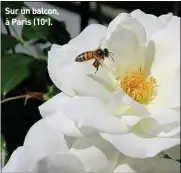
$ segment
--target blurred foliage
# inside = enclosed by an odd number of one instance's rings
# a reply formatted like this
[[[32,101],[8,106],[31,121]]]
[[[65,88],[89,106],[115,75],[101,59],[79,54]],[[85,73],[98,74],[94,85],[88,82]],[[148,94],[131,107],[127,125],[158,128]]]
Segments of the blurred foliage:
[[[1,16],[4,20],[6,18],[11,19],[17,17],[19,14],[20,13],[16,14],[5,14],[5,8],[9,7],[11,9],[19,9],[19,10],[24,6],[23,1],[12,2],[4,1],[5,2],[1,3]]]
[[[61,45],[67,43],[70,39],[70,35],[67,31],[66,29],[65,22],[63,21],[58,21],[49,16],[41,15],[35,15],[31,14],[29,15],[25,15],[26,18],[32,21],[33,21],[34,18],[45,19],[45,20],[49,18],[52,25],[48,26],[48,23],[42,26],[43,25],[35,25],[37,26],[31,25],[31,27],[28,26],[30,25],[25,25],[22,30],[22,35],[23,39],[27,41],[31,40],[36,39],[35,44],[38,43],[48,43],[46,42],[55,43]]]
[[[19,40],[18,40],[15,38],[9,35],[1,33],[1,40],[3,40],[3,44],[1,44],[1,53],[2,55],[7,51],[13,48],[18,44],[20,43]]]
[[[13,37],[10,32],[7,34],[1,33],[1,37],[3,42],[1,49],[2,53],[2,84],[1,95],[5,96],[8,92],[19,84],[25,79],[32,75],[32,72],[36,71],[41,74],[41,71],[45,72],[46,62],[47,53],[50,49],[51,44],[55,43],[61,45],[67,43],[70,39],[70,34],[67,32],[64,20],[61,22],[56,20],[49,16],[43,15],[39,15],[27,14],[23,16],[32,22],[34,18],[45,19],[50,18],[52,25],[48,26],[47,22],[45,25],[25,25],[22,27],[22,31],[21,35],[17,35]],[[49,43],[49,46],[42,49],[42,50],[37,57],[34,57],[34,54],[30,52],[31,55],[27,55],[23,53],[12,53],[12,49],[16,48],[16,45],[21,44],[26,50],[28,45],[25,46],[26,42],[32,42],[32,45],[36,47],[39,44],[45,44]],[[3,2],[1,8],[1,15],[6,21],[6,18],[11,19],[19,15],[5,15],[5,8],[8,7],[14,9],[28,8],[21,2],[16,3],[12,2]],[[6,25],[6,28],[10,28],[15,26],[10,25]],[[40,57],[44,54],[44,58]],[[34,77],[38,77],[35,74]],[[41,75],[38,76],[42,78]],[[36,79],[38,81],[42,81],[37,79]]]
[[[29,56],[21,53],[14,53],[12,54],[8,54],[4,55],[1,62],[2,62],[2,76],[1,91],[3,96],[5,96],[11,89],[15,87],[23,80],[28,77],[30,73],[29,74],[28,66],[33,59]]]
[[[3,167],[6,163],[8,154],[7,151],[6,141],[5,140],[4,135],[1,134],[1,167]]]
[[[44,96],[44,100],[47,100],[51,98],[59,93],[59,89],[54,85],[53,85],[48,88],[48,92],[45,94],[44,94],[43,98]]]
[[[45,100],[47,100],[60,91],[55,87],[49,77],[47,69],[47,54],[51,47],[51,44],[57,44],[62,45],[67,43],[70,39],[70,35],[66,29],[65,21],[58,21],[49,16],[43,15],[24,15],[25,18],[32,21],[34,18],[41,19],[45,19],[50,18],[52,25],[48,26],[47,24],[38,26],[28,25],[18,26],[23,29],[19,35],[15,30],[14,25],[5,25],[7,18],[10,22],[14,18],[18,18],[21,13],[9,15],[5,14],[5,8],[10,7],[8,8],[15,9],[28,8],[23,1],[17,2],[1,2],[1,17],[7,33],[1,33],[2,46],[1,47],[2,81],[1,85],[2,115],[2,131],[1,129],[2,137],[2,145],[7,147],[6,151],[4,147],[2,152],[8,151],[9,156],[19,146],[23,145],[24,138],[27,132],[32,125],[41,118],[38,108]],[[23,52],[18,51],[17,46],[24,48]],[[38,99],[38,95],[43,97],[41,98],[44,100]],[[7,142],[7,146],[5,145],[5,141]],[[32,50],[38,50],[36,52]],[[31,93],[31,98],[29,94],[29,93]]]

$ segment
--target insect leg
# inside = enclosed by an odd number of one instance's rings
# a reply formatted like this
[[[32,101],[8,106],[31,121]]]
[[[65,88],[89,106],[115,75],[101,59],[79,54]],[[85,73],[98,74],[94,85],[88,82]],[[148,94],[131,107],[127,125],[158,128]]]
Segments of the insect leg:
[[[114,62],[114,60],[111,54],[108,56],[110,56],[113,62]]]
[[[111,52],[109,52],[109,55],[113,61],[114,62],[113,56],[115,55]]]
[[[104,57],[97,57],[96,59],[99,63],[99,65],[101,65],[102,68],[104,66],[103,61],[104,61]],[[101,61],[102,59],[102,63]]]
[[[114,56],[115,55],[111,52],[108,53],[111,54]]]
[[[99,62],[96,58],[93,64],[92,64],[96,69],[95,75],[97,73],[100,63]]]
[[[98,70],[99,67],[97,67],[95,73],[96,74]]]

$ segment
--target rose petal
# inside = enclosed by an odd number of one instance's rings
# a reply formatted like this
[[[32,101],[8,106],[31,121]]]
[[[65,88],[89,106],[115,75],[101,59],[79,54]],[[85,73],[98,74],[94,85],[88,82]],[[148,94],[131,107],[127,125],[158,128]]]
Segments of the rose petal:
[[[73,80],[72,85],[76,94],[82,96],[82,95],[87,96],[91,96],[99,98],[106,100],[108,100],[110,96],[111,93],[108,87],[103,85],[103,83],[99,82],[97,82],[94,78],[90,77],[91,74],[95,75],[95,68],[91,65],[93,64],[76,64],[77,68],[76,69],[72,75]],[[88,73],[88,69],[91,68],[91,69]]]
[[[67,152],[68,152],[68,148],[65,140],[63,135],[59,132],[58,132],[51,128],[46,123],[44,119],[41,119],[41,120],[34,124],[30,129],[25,138],[24,145],[25,146],[33,147],[37,147],[45,153],[50,153],[58,151]]]
[[[59,110],[61,105],[65,102],[71,99],[72,98],[66,95],[62,92],[58,94],[47,101],[40,106],[39,105],[39,110],[42,116],[42,117],[46,117],[47,116],[52,115],[58,110]]]
[[[172,18],[173,17],[174,17],[172,13],[167,13],[169,14],[162,15],[158,17],[161,22],[166,26],[168,24]]]
[[[133,32],[137,35],[139,40],[142,44],[146,42],[146,35],[145,31],[143,27],[138,21],[137,19],[133,18],[132,18],[130,14],[122,13],[120,14],[113,19],[113,21],[111,21],[108,27],[108,29],[107,34],[108,32],[106,39],[109,39],[111,35],[117,27],[117,26],[121,24],[122,27]]]
[[[53,116],[45,117],[44,120],[49,127],[50,125],[50,128],[54,130],[58,133],[63,134],[68,136],[77,137],[82,137],[84,136],[81,132],[76,126],[74,122],[66,116],[63,115],[62,112],[58,111],[57,112],[52,115]]]
[[[100,99],[91,97],[73,97],[68,103],[63,106],[62,111],[63,109],[63,114],[67,116],[77,123],[78,127],[89,126],[94,128],[98,130],[99,131],[111,133],[125,133],[127,132],[131,129],[123,123],[120,119],[112,116],[108,111],[105,104]]]
[[[180,159],[180,145],[176,145],[178,146],[175,146],[171,148],[168,148],[170,149],[163,151],[170,156],[172,158],[176,160],[176,159]]]
[[[69,152],[75,155],[80,159],[83,164],[85,168],[86,172],[102,172],[107,173],[112,171],[115,166],[116,165],[119,154],[119,152],[110,144],[101,138],[99,137],[97,137],[93,138],[86,138],[80,139],[75,142]]]
[[[161,159],[157,157],[152,157],[154,158],[138,159],[128,158],[124,160],[120,160],[118,165],[114,171],[113,173],[143,173],[149,172],[154,173],[162,173],[160,172],[168,173],[172,172],[175,173],[179,173],[180,165],[179,163],[170,159],[165,159],[163,158]]]
[[[150,14],[146,14],[140,10],[136,10],[130,13],[132,17],[137,19],[141,24],[144,28],[146,32],[147,40],[149,40],[152,35],[156,33],[156,32],[164,27],[163,23],[158,19],[159,18],[155,16]]]
[[[157,165],[155,169],[155,173],[159,173],[161,172],[168,173],[172,172],[173,173],[179,173],[180,171],[180,163],[176,161],[169,159],[161,159],[159,163]]]
[[[172,19],[165,28],[159,31],[154,35],[150,39],[153,40],[155,44],[155,56],[154,61],[152,65],[151,74],[156,78],[158,87],[157,88],[157,95],[153,101],[153,104],[161,106],[162,104],[166,107],[179,107],[180,105],[180,41],[179,37],[180,33],[180,19],[178,18],[172,17]]]
[[[155,45],[153,41],[149,41],[146,46],[145,53],[145,58],[146,56],[145,60],[144,69],[145,75],[150,76],[151,74],[150,75],[151,71],[151,68],[154,61],[155,55]]]
[[[169,137],[173,138],[177,138],[177,140],[180,136],[180,126],[179,126],[177,127],[176,127],[171,130],[167,132],[162,132],[157,135],[159,137],[165,137],[169,138]]]
[[[164,107],[162,106],[169,108],[176,108],[180,106],[180,69],[178,69],[179,72],[174,73],[171,79],[167,81],[163,81],[163,83],[159,82],[161,83],[159,87],[158,85],[157,92],[158,94],[152,102],[153,106],[157,108],[160,107]]]
[[[116,75],[115,79],[125,73],[125,71],[132,71],[136,70],[141,66],[143,66],[144,62],[144,58],[143,54],[144,47],[141,46],[140,43],[138,36],[132,31],[129,29],[123,27],[121,22],[120,24],[118,24],[108,40],[106,40],[105,45],[109,50],[111,52],[114,54],[114,65],[116,68],[116,72],[115,70]],[[134,27],[134,23],[130,23],[133,24]]]
[[[18,147],[12,154],[9,160],[5,166],[2,170],[3,173],[16,173],[14,172],[23,173],[28,172],[32,164],[36,163],[37,160],[44,156],[44,153],[40,152],[41,151],[36,148],[26,147],[22,146],[24,147]]]
[[[133,115],[138,114],[140,115],[138,116],[144,115],[142,116],[149,115],[147,108],[143,105],[140,104],[134,100],[129,96],[121,90],[119,89],[112,93],[112,94],[107,105],[107,106],[113,113],[114,114],[124,115],[128,109],[131,109],[130,113]]]
[[[138,134],[130,133],[122,135],[114,135],[102,133],[101,136],[105,139],[112,143],[119,151],[128,156],[137,158],[141,158],[152,157],[164,150],[179,144],[180,143],[180,139],[170,138],[166,138],[152,137],[146,136],[148,135],[143,136],[143,134]]]
[[[126,94],[123,98],[123,102],[127,104],[128,105],[137,112],[139,113],[139,115],[145,116],[149,114],[147,109],[146,106],[143,105],[137,102],[129,96],[127,95]]]
[[[154,173],[154,168],[156,164],[160,161],[159,157],[149,158],[142,159],[138,159],[126,157],[127,158],[119,159],[118,165],[115,169],[113,173],[140,173],[138,172],[142,173],[143,171],[143,173],[150,172]]]
[[[83,166],[80,161],[76,156],[69,154],[55,153],[57,154],[52,154],[47,156],[42,159],[36,164],[32,167],[31,172],[36,173],[85,173]]]
[[[157,109],[153,110],[154,109],[150,110],[150,117],[154,118],[165,131],[167,131],[171,130],[175,127],[179,126],[180,124],[180,112],[175,110],[169,109]]]

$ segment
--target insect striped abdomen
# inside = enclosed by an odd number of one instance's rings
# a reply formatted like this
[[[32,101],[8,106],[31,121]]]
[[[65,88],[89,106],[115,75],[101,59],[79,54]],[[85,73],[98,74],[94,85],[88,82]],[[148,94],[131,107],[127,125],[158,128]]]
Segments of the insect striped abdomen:
[[[95,57],[94,53],[95,55],[94,51],[89,51],[85,52],[81,54],[76,57],[75,61],[78,62],[88,61],[89,60],[94,59],[94,55]]]

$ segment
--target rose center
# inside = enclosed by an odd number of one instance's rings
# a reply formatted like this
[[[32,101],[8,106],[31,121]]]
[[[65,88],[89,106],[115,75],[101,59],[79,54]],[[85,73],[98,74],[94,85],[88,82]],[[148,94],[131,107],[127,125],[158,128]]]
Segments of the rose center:
[[[117,79],[117,83],[120,88],[122,88],[125,93],[126,93],[135,100],[141,104],[147,104],[151,101],[152,101],[156,93],[155,88],[156,90],[156,79],[152,76],[147,76],[144,71],[140,68],[139,70],[135,71],[136,72],[127,73],[122,77],[118,77]]]

